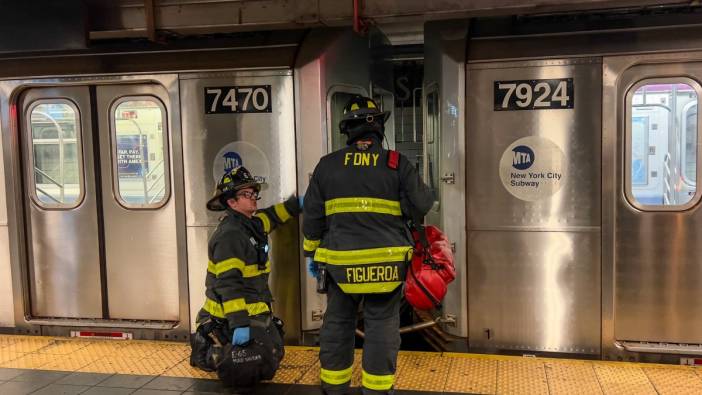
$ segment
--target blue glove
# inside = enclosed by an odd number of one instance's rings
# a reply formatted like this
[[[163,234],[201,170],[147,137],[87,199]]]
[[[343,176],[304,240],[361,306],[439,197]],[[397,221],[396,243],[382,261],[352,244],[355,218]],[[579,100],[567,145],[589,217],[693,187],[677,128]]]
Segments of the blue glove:
[[[243,345],[249,342],[250,338],[250,327],[246,326],[247,327],[243,327],[235,328],[232,339],[232,344],[237,345]]]
[[[319,275],[319,265],[315,262],[314,261],[312,257],[306,257],[307,270],[309,275],[314,278],[317,278]]]
[[[302,210],[304,203],[304,195],[300,195],[298,198],[299,204],[299,206]]]

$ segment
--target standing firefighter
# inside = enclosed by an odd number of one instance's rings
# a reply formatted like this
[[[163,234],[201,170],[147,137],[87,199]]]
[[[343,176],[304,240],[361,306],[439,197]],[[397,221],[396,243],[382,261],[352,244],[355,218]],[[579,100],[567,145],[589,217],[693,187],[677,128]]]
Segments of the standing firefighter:
[[[364,393],[392,393],[397,355],[400,346],[399,311],[406,266],[412,254],[412,243],[405,226],[405,218],[422,218],[432,206],[433,197],[410,162],[397,152],[383,149],[384,125],[389,113],[380,111],[372,99],[356,96],[346,104],[339,131],[347,136],[347,147],[322,158],[314,171],[304,202],[304,247],[310,273],[318,278],[320,284],[327,283],[327,307],[320,335],[321,384],[326,394],[342,394],[348,392],[352,374],[357,308],[362,301],[365,333],[363,359],[362,384]]]
[[[217,370],[219,376],[225,383],[245,389],[255,385],[260,379],[271,379],[283,356],[282,323],[271,315],[272,296],[268,284],[270,270],[268,234],[300,211],[298,200],[294,197],[268,208],[257,210],[257,202],[261,186],[244,167],[236,167],[225,174],[217,186],[214,197],[206,204],[210,211],[226,211],[226,216],[221,221],[209,240],[208,251],[209,258],[206,281],[206,300],[197,317],[198,328],[192,338],[191,365],[210,371]]]

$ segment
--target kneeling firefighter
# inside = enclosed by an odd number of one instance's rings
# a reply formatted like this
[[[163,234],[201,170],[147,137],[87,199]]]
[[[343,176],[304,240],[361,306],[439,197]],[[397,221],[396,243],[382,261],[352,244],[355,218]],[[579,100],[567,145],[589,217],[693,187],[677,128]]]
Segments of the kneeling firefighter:
[[[422,218],[433,204],[433,196],[407,158],[397,152],[383,149],[384,125],[389,113],[380,111],[372,99],[356,95],[346,105],[339,130],[347,136],[347,147],[323,157],[315,169],[304,200],[304,247],[310,273],[318,278],[318,290],[326,282],[327,306],[320,335],[321,386],[326,394],[348,393],[352,374],[356,323],[358,307],[362,302],[365,335],[362,364],[362,385],[364,393],[392,393],[397,355],[400,346],[399,313],[407,262],[412,256],[412,241],[405,225],[406,218]]]
[[[300,204],[294,195],[285,202],[260,210],[256,209],[261,185],[246,168],[240,166],[228,171],[218,184],[214,196],[207,204],[208,211],[226,211],[226,215],[221,221],[209,240],[208,249],[209,259],[206,280],[206,300],[197,317],[197,330],[191,337],[192,352],[189,364],[207,371],[217,371],[219,377],[227,384],[243,390],[253,387],[258,381],[272,378],[284,354],[282,322],[271,314],[272,295],[267,283],[270,271],[268,234],[292,217],[300,213]]]

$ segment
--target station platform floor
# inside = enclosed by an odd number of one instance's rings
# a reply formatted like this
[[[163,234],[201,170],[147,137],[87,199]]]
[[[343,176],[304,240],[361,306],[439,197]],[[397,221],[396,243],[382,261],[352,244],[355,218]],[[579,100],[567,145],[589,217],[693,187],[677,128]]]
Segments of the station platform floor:
[[[187,344],[161,341],[97,340],[31,336],[0,335],[0,395],[33,394],[65,394],[108,395],[136,394],[147,395],[204,394],[212,395],[237,393],[234,389],[223,387],[213,373],[207,373],[190,367],[188,361],[190,349]],[[396,394],[428,394],[451,393],[501,394],[702,394],[702,367],[632,363],[454,353],[400,352],[396,377]],[[292,395],[320,393],[318,387],[319,362],[317,348],[288,346],[281,367],[272,381],[257,388],[256,394]],[[354,364],[352,387],[360,386],[360,349]]]

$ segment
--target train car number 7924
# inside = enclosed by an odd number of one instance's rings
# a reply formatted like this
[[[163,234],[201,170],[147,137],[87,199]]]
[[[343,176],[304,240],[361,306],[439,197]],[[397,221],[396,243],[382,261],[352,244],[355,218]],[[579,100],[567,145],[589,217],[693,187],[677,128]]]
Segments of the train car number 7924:
[[[565,78],[561,79],[520,80],[508,81],[494,81],[494,111],[500,111],[528,110],[549,109],[570,109],[574,108],[574,86],[572,78]]]

